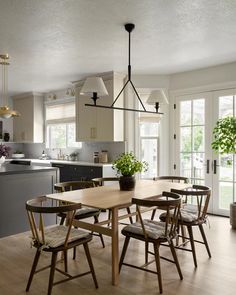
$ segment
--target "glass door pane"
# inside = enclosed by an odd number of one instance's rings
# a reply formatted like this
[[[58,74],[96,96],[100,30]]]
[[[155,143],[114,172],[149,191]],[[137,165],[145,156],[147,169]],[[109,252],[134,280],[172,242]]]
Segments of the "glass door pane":
[[[214,203],[214,213],[224,215],[229,215],[230,203],[236,201],[236,197],[235,193],[236,185],[235,155],[230,154],[218,155],[214,153],[214,158],[217,162],[217,166],[216,173],[213,173],[213,181]],[[236,98],[232,90],[222,92],[215,92],[215,97],[214,101],[216,102],[215,117],[215,124],[218,119],[223,118],[229,116],[235,116],[236,114],[235,112]]]
[[[141,138],[141,159],[142,161],[146,161],[148,164],[148,169],[146,172],[142,172],[141,177],[142,178],[153,178],[157,176],[158,159],[157,158],[158,153],[157,152],[158,146],[158,142],[156,138]]]
[[[146,178],[151,179],[157,176],[158,174],[158,141],[159,123],[155,122],[145,121],[144,119],[139,123],[140,143],[140,157],[142,161],[146,161],[148,164],[148,169],[146,172],[142,172],[141,174],[141,178]]]
[[[218,119],[228,116],[236,116],[236,89],[211,92],[178,97],[176,99],[176,119],[175,123],[176,140],[175,144],[176,156],[176,174],[182,175],[190,178],[191,183],[200,184],[204,184],[212,188],[212,195],[208,212],[229,216],[230,203],[236,202],[236,155],[229,154],[219,155],[212,150],[211,146],[213,129]]]
[[[179,137],[180,147],[180,164],[179,162],[180,170],[180,175],[184,176],[189,177],[192,183],[201,184],[204,182],[205,176],[204,177],[205,169],[204,165],[205,161],[205,98],[198,98],[196,99],[192,99],[180,101],[179,107],[180,111],[179,113],[180,131]]]

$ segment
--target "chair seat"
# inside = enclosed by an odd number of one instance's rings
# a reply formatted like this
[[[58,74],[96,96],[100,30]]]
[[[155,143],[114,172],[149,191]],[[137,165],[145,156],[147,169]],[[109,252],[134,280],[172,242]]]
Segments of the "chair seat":
[[[198,214],[198,210],[197,206],[188,204],[184,205],[184,207],[180,209],[180,211],[181,217],[184,222],[194,222],[198,220],[199,219]]]
[[[148,236],[148,238],[153,239],[165,238],[165,222],[159,221],[147,220],[143,220],[144,226],[145,226],[145,230]],[[143,231],[141,223],[137,222],[136,223],[130,224],[123,228],[122,230],[122,234],[126,235],[128,234],[132,234],[139,235],[142,237],[144,237]]]
[[[77,211],[74,218],[78,220],[78,219],[82,219],[96,215],[98,216],[100,214],[100,210],[95,208],[87,207],[82,207],[81,209],[77,210]],[[64,213],[59,213],[58,216],[62,218],[65,218],[66,216],[66,214]]]
[[[182,221],[192,223],[192,222],[196,222],[199,218],[198,216],[197,207],[194,205],[186,204],[183,209],[182,207],[180,210],[181,219],[180,217],[180,222]],[[166,212],[165,212],[160,215],[160,220],[164,221],[166,214]],[[170,212],[170,217],[172,213],[173,212]]]
[[[66,236],[68,232],[68,226],[58,225],[56,226],[46,228],[44,232],[45,236],[45,242],[43,243],[42,239],[40,239],[42,246],[46,248],[55,248],[60,246],[64,244]],[[90,233],[85,231],[72,228],[69,236],[68,243],[70,243],[77,240],[85,238],[91,235],[90,234]]]
[[[99,209],[88,207],[82,207],[81,209],[77,210],[77,211],[74,218],[77,219],[83,218],[96,215],[99,215],[100,211]]]

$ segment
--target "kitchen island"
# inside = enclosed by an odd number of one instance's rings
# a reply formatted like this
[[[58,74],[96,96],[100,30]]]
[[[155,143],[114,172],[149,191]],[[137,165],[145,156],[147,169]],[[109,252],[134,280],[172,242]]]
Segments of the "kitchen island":
[[[53,186],[59,179],[59,169],[55,167],[47,167],[31,165],[30,166],[22,165],[17,165],[8,163],[4,163],[0,168],[0,203],[1,201],[0,210],[0,238],[6,236],[29,230],[28,221],[25,208],[25,202],[28,200],[37,196],[41,196],[46,194],[53,193]]]

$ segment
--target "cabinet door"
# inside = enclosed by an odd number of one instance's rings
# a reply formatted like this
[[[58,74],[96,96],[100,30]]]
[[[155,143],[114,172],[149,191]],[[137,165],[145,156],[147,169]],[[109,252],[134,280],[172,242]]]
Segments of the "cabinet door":
[[[114,110],[110,109],[106,109],[100,108],[102,109],[96,109],[97,113],[97,139],[101,141],[113,141],[114,137],[114,127],[113,116]],[[104,82],[104,83],[107,89],[109,95],[99,98],[99,100],[98,104],[109,106],[111,106],[111,105],[113,101],[113,80],[108,80]]]
[[[13,103],[14,109],[18,110],[21,115],[22,116],[14,118],[13,123],[13,135],[14,141],[19,142],[36,142],[40,143],[44,141],[43,133],[44,135],[43,128],[44,124],[43,107],[43,99],[42,95],[30,94],[29,96],[17,98],[17,97],[13,98]]]
[[[89,97],[80,95],[80,88],[76,89],[76,140],[79,141],[87,141],[96,140],[97,136],[97,110],[94,108],[85,106],[86,103],[92,103],[92,101]]]
[[[102,167],[86,166],[80,166],[80,173],[82,180],[90,180],[94,178],[102,177]]]
[[[18,110],[21,115],[22,116],[14,118],[13,123],[13,137],[14,141],[19,142],[25,142],[23,141],[33,142],[33,99],[29,98],[22,98],[18,99],[14,99],[14,109]]]
[[[71,165],[67,165],[61,164],[52,163],[52,167],[58,167],[60,170],[60,182],[72,181],[70,180],[72,180],[73,168],[72,170]]]
[[[93,178],[102,177],[102,167],[87,166],[83,166],[79,165],[78,167],[77,165],[73,167],[72,178],[71,180],[78,181],[87,181],[93,179]]]
[[[60,182],[73,181],[83,181],[90,180],[94,178],[102,177],[102,167],[86,166],[76,165],[72,165],[62,164],[52,163],[53,168],[54,167],[58,167],[60,170]]]

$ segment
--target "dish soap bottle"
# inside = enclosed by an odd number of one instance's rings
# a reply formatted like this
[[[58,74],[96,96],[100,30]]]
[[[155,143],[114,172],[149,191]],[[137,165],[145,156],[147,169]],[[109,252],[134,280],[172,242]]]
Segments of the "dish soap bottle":
[[[42,160],[46,160],[47,158],[47,154],[43,151],[45,150],[43,150],[41,158]]]

